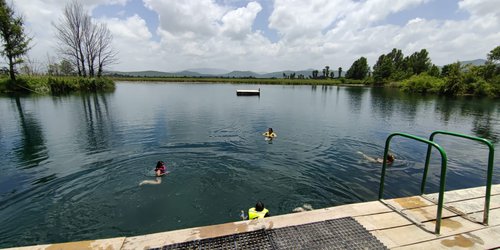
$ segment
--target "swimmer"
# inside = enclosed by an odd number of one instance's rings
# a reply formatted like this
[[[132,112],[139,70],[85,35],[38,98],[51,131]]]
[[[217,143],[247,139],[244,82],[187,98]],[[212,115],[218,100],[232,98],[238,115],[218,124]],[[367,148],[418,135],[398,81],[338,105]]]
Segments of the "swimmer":
[[[383,158],[375,158],[367,155],[359,151],[357,153],[361,154],[365,159],[371,162],[376,163],[383,163]],[[392,164],[394,162],[395,158],[396,157],[392,154],[388,154],[387,157],[387,164]]]
[[[166,167],[164,162],[162,161],[158,161],[156,165],[156,168],[154,169],[156,177],[156,180],[145,180],[139,183],[139,186],[141,186],[145,184],[150,184],[154,185],[161,184],[161,176],[163,176],[169,172],[166,171]]]
[[[304,203],[302,207],[298,207],[293,209],[292,212],[299,212],[312,211],[313,209],[313,207],[309,204],[306,203],[305,205]]]
[[[272,128],[269,128],[267,132],[263,133],[263,136],[267,137],[265,138],[268,139],[272,139],[276,137],[277,137],[276,133],[274,133]]]
[[[249,220],[250,220],[267,217],[269,216],[269,210],[265,208],[263,203],[259,201],[258,201],[255,207],[250,208],[248,212],[248,216]]]
[[[164,162],[162,161],[158,161],[155,169],[156,176],[162,176],[166,174],[166,167]]]

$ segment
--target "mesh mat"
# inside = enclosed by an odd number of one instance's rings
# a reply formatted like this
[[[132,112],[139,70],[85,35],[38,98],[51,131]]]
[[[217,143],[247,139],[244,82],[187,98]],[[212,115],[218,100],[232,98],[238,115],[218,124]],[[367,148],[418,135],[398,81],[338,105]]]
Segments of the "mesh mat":
[[[167,245],[160,248],[152,248],[165,250],[170,249],[248,249],[387,249],[382,243],[367,231],[364,227],[351,217],[343,218],[282,228],[266,230],[260,230],[218,237]]]

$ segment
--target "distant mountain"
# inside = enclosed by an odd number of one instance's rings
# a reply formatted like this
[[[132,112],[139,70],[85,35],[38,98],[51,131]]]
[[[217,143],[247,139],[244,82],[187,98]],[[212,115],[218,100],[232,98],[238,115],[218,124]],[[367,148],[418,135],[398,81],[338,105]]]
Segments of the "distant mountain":
[[[192,68],[194,69],[189,69],[186,71],[196,72],[200,74],[207,75],[221,75],[230,73],[230,71],[229,70],[213,68]]]
[[[485,65],[487,61],[488,60],[482,59],[476,59],[474,60],[464,61],[460,61],[461,64],[464,65],[470,64],[476,66]]]
[[[189,71],[171,72],[151,71],[147,71],[127,72],[113,71],[107,73],[110,75],[124,76],[131,77],[185,77],[183,76],[190,77],[211,76],[207,74],[202,74],[197,72]]]
[[[219,76],[226,77],[233,77],[237,78],[242,77],[250,77],[261,78],[263,77],[259,74],[251,71],[232,71],[232,72],[222,75]]]
[[[286,74],[288,76],[294,72],[296,77],[302,74],[306,78],[312,75],[313,69],[293,71],[289,70],[273,72],[269,73],[258,73],[251,71],[233,71],[229,72],[221,69],[199,68],[201,69],[193,69],[176,72],[147,71],[142,71],[126,72],[116,71],[108,72],[108,75],[122,76],[133,77],[215,77],[238,78],[252,77],[255,78],[283,78],[283,74]],[[338,71],[333,70],[335,77],[338,77]],[[208,73],[210,72],[227,72],[225,73]],[[343,70],[342,75],[344,76],[345,72]],[[323,74],[319,70],[319,75]]]
[[[142,71],[128,72],[113,71],[108,73],[108,74],[113,75],[127,76],[138,77],[167,77],[172,76],[172,73],[163,72],[157,71]]]

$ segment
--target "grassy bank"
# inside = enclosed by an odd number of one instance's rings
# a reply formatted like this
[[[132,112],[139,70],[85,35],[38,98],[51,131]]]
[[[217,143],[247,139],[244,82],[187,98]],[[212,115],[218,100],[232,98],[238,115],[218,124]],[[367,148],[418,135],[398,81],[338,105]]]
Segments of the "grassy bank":
[[[112,79],[116,81],[160,82],[191,82],[214,83],[222,83],[245,84],[264,84],[287,85],[341,85],[345,84],[348,85],[364,85],[371,83],[368,81],[358,80],[344,79],[346,78],[338,79],[281,79],[275,78],[271,79],[259,78],[209,78],[199,77],[201,78],[193,77],[113,77]]]
[[[115,87],[113,80],[106,78],[94,78],[72,77],[35,76],[21,76],[15,81],[13,81],[8,78],[0,78],[0,93],[27,93],[50,94],[56,95],[77,92],[113,91]]]

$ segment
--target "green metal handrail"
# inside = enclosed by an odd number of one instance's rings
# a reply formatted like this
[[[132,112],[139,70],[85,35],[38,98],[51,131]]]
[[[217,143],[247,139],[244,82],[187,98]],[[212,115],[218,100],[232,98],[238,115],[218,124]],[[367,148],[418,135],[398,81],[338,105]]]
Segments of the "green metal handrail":
[[[489,141],[483,138],[471,136],[453,132],[445,131],[437,130],[439,131],[434,131],[431,135],[429,139],[430,141],[434,141],[434,136],[438,134],[450,135],[451,136],[459,137],[476,141],[483,143],[487,145],[489,149],[488,166],[487,175],[485,200],[483,216],[483,224],[488,225],[489,215],[490,201],[492,182],[493,169],[494,153],[494,148],[493,144]],[[426,161],[424,169],[424,173],[421,186],[421,194],[424,194],[427,174],[428,172],[429,163],[431,152],[431,146],[429,145],[427,150]]]
[[[438,234],[440,233],[441,220],[442,216],[442,211],[444,200],[444,195],[446,175],[447,157],[446,153],[439,145],[432,141],[425,139],[412,135],[404,133],[394,133],[388,136],[386,141],[383,159],[383,163],[381,177],[379,192],[379,200],[383,199],[384,185],[387,163],[386,161],[391,139],[395,136],[400,136],[408,138],[422,142],[427,144],[431,147],[435,147],[440,152],[441,156],[441,168],[440,185],[438,201],[438,207],[437,211],[436,220],[435,233]]]

